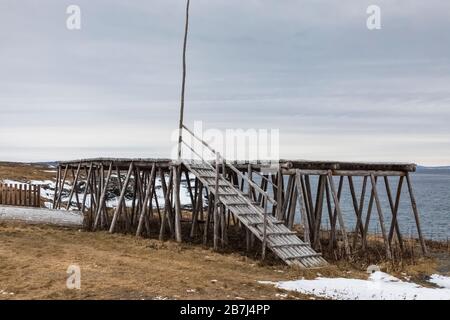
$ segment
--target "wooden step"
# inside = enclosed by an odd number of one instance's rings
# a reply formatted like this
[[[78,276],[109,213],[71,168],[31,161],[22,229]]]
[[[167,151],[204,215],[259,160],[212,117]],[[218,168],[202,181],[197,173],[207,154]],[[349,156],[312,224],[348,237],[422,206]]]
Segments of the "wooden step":
[[[270,225],[281,225],[284,223],[282,222],[269,222],[267,223],[268,227]],[[249,223],[249,225],[255,226],[260,225],[264,225],[264,222],[255,222],[253,223]]]
[[[290,232],[285,231],[287,232],[267,232],[266,235],[269,236],[276,236],[293,235],[297,235],[297,233],[296,232],[288,231]]]
[[[271,245],[272,248],[276,249],[294,247],[300,246],[301,247],[308,247],[311,245],[307,243],[292,243],[290,244],[279,244]]]
[[[238,202],[231,202],[229,203],[225,203],[225,205],[230,206],[249,206],[248,203]]]
[[[219,192],[219,197],[226,196],[238,196],[241,194],[233,193],[223,193]]]
[[[291,256],[284,258],[288,260],[299,259],[304,259],[316,257],[322,257],[322,254],[318,253],[313,253],[315,254],[301,255]]]

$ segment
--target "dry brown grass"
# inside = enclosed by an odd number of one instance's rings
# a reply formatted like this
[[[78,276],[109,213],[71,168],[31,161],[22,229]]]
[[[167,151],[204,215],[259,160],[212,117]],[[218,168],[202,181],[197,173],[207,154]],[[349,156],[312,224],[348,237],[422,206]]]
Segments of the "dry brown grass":
[[[32,164],[18,163],[14,163],[0,162],[0,180],[4,179],[8,179],[17,181],[22,182],[27,182],[31,180],[54,180],[56,176],[56,172],[50,172],[52,169],[44,165]]]
[[[173,299],[280,299],[279,290],[269,285],[258,284],[257,280],[285,280],[297,278],[303,275],[302,271],[280,265],[275,267],[261,266],[258,262],[236,254],[220,254],[198,246],[138,238],[116,234],[112,235],[102,232],[90,233],[60,228],[2,224],[0,229],[0,289],[15,295],[0,295],[0,299],[151,299],[162,297]],[[68,290],[65,285],[67,276],[66,271],[70,264],[78,264],[81,268],[82,290]],[[290,292],[286,298],[295,299],[303,299],[309,297]],[[310,276],[315,276],[315,271],[308,271]]]

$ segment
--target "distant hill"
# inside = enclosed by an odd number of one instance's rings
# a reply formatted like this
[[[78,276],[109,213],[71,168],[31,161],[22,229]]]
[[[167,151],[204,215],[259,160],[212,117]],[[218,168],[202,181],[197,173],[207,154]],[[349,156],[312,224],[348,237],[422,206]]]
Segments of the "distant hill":
[[[417,166],[417,173],[432,174],[449,174],[450,176],[450,166],[431,167],[421,166]]]

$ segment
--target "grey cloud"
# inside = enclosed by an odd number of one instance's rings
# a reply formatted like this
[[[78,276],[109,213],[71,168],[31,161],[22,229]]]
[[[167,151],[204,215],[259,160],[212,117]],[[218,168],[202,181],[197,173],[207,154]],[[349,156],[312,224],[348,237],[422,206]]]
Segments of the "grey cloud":
[[[244,127],[281,128],[282,157],[322,159],[413,161],[428,164],[449,164],[450,135],[450,41],[450,1],[382,0],[375,1],[382,9],[383,30],[370,32],[365,27],[366,7],[374,1],[288,0],[283,1],[267,0],[192,0],[188,54],[187,123],[202,119],[206,126],[219,128]],[[172,145],[170,134],[177,124],[180,88],[184,1],[175,0],[131,1],[2,0],[0,8],[0,160],[51,160],[100,155],[125,156],[168,156]],[[79,4],[82,9],[82,31],[70,33],[65,27],[65,8],[70,4]],[[52,133],[61,132],[57,139],[51,140]],[[91,136],[102,129],[96,140]],[[367,142],[367,147],[361,148],[361,141]]]

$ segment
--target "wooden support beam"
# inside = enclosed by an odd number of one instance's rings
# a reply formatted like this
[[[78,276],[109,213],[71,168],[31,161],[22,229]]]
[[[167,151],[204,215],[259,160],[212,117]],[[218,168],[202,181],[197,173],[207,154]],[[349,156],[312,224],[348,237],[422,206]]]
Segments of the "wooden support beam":
[[[99,202],[99,203],[96,214],[93,228],[94,232],[98,226],[100,215],[101,217],[102,211],[105,207],[106,198],[107,192],[108,187],[112,172],[112,162],[109,167],[105,183],[104,183]]]
[[[277,200],[276,213],[276,217],[279,221],[283,220],[283,194],[284,190],[283,183],[283,175],[280,167],[280,169],[277,174]]]
[[[416,224],[418,234],[420,243],[421,245],[423,255],[427,255],[428,253],[424,238],[422,234],[422,230],[421,230],[419,214],[415,198],[411,181],[409,173],[406,176],[407,183],[409,195],[410,195],[411,204]]]
[[[93,164],[91,163],[88,170],[85,182],[85,188],[83,196],[82,203],[81,212],[84,213],[86,205],[86,202],[87,196],[89,192],[89,184],[91,177]]]
[[[174,195],[173,195],[175,203],[175,238],[177,242],[182,242],[181,219],[182,215],[180,198],[181,184],[181,165],[179,165],[174,168],[173,172],[174,178]]]
[[[144,218],[146,210],[147,203],[148,203],[153,194],[156,175],[156,166],[154,163],[151,171],[150,178],[146,188],[144,201],[141,210],[137,229],[136,233],[136,237],[141,235]],[[151,207],[151,202],[150,205]]]
[[[55,187],[53,201],[52,208],[55,209],[56,209],[57,199],[59,187],[61,176],[61,165],[58,164],[58,168],[57,173]]]
[[[162,187],[165,201],[164,210],[162,216],[159,239],[162,241],[164,239],[165,227],[166,220],[167,222],[171,233],[175,232],[172,227],[172,207],[170,199],[173,182],[173,167],[171,167],[169,174],[169,182],[167,186],[164,173],[161,169],[160,172],[161,183]]]
[[[129,169],[123,186],[119,199],[118,205],[114,213],[113,217],[109,231],[111,233],[113,233],[115,228],[116,223],[119,216],[119,211],[122,204],[124,200],[129,182],[133,171],[133,162],[131,162],[129,166]]]
[[[74,193],[78,192],[77,191],[77,185],[80,171],[81,165],[81,161],[78,165],[76,173],[77,174],[73,176],[74,180],[73,181],[72,186],[69,197],[68,202],[66,206],[66,210],[70,210],[69,209],[71,205],[71,201],[73,197]],[[73,174],[73,169],[72,171],[72,176]],[[78,209],[80,209],[79,207]]]
[[[61,183],[60,188],[59,194],[56,201],[56,205],[54,205],[54,209],[60,209],[61,205],[61,202],[62,194],[64,190],[64,186],[66,179],[69,168],[69,164],[67,164],[65,168],[63,178]]]
[[[328,182],[330,186],[333,199],[335,204],[335,208],[340,227],[345,249],[345,252],[348,257],[351,253],[344,221],[341,211],[339,199],[335,187],[332,174],[329,171],[328,176]]]
[[[401,192],[404,178],[402,175],[399,179],[396,195],[395,204],[393,201],[391,190],[389,182],[388,177],[384,177],[386,190],[388,197],[390,208],[391,208],[392,218],[389,234],[388,236],[389,242],[392,246],[392,242],[394,231],[395,229],[397,237],[401,251],[402,253],[404,249],[403,246],[403,241],[399,226],[397,219],[398,209],[400,204]]]
[[[298,198],[301,215],[301,219],[303,226],[304,236],[304,240],[306,243],[310,243],[310,235],[309,231],[308,214],[306,208],[306,203],[305,196],[303,190],[301,186],[301,174],[297,171],[296,177],[297,193],[299,194]]]
[[[375,176],[371,175],[370,177],[372,185],[372,188],[379,217],[380,226],[382,233],[383,238],[385,245],[386,257],[389,259],[393,258],[392,257],[391,250],[386,231],[385,226],[381,203],[378,194],[376,184]]]
[[[354,233],[353,246],[356,247],[356,244],[358,236],[358,232],[360,232],[362,238],[364,234],[364,228],[361,217],[364,203],[366,187],[367,183],[367,176],[363,176],[363,183],[359,204],[356,195],[355,188],[352,176],[348,176],[348,180],[351,193],[352,201],[357,221]]]

